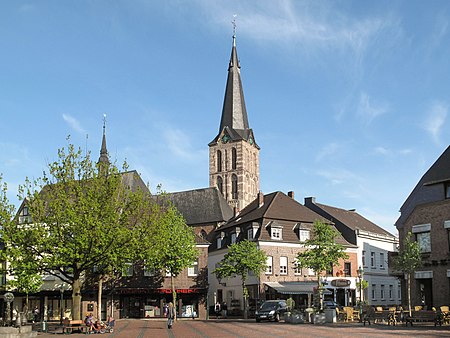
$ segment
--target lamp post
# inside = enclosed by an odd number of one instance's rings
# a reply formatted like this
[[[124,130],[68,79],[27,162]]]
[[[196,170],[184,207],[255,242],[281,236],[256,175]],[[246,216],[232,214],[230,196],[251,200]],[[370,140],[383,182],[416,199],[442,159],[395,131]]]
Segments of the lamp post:
[[[362,322],[362,284],[364,271],[361,266],[360,266],[358,270],[357,269],[359,284],[359,322]]]

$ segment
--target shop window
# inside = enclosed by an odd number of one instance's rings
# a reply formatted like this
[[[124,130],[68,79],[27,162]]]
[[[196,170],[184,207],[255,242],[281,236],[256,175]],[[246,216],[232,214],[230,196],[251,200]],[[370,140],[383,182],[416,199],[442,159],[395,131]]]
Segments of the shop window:
[[[192,265],[188,267],[188,275],[189,277],[193,277],[198,275],[198,260],[195,260]]]
[[[283,256],[281,256],[280,259],[280,274],[283,275],[287,275],[288,267],[288,261],[287,257]]]
[[[271,256],[267,256],[266,266],[266,270],[265,273],[268,274],[272,274],[273,272],[273,257]]]

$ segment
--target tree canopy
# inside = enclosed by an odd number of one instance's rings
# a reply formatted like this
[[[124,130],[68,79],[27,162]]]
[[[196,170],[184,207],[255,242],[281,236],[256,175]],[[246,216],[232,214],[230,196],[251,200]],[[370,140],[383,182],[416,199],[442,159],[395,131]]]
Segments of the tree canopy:
[[[212,272],[217,276],[218,279],[233,277],[240,277],[241,279],[244,298],[244,315],[246,316],[247,305],[246,307],[248,292],[245,285],[250,272],[258,276],[267,268],[267,257],[264,251],[260,250],[255,243],[247,240],[243,240],[233,244],[229,248],[223,259],[219,262],[219,266]]]
[[[58,159],[48,165],[48,172],[44,172],[43,176],[33,181],[26,179],[25,184],[20,187],[19,194],[30,213],[31,219],[27,218],[22,222],[9,222],[3,227],[2,234],[6,247],[6,252],[9,258],[20,257],[23,262],[36,262],[41,272],[54,275],[72,286],[73,308],[73,319],[80,319],[81,287],[85,273],[97,266],[107,263],[117,264],[133,254],[133,246],[136,242],[133,230],[138,227],[151,227],[150,216],[153,210],[151,200],[146,192],[141,189],[132,190],[123,180],[123,176],[114,164],[95,164],[91,159],[89,153],[84,156],[82,151],[71,144],[58,150]]]
[[[319,221],[315,221],[313,226],[311,238],[305,241],[304,244],[307,249],[297,254],[297,263],[303,268],[309,268],[315,271],[317,278],[319,294],[319,310],[322,310],[323,305],[322,296],[322,289],[320,281],[321,272],[322,273],[329,270],[332,266],[337,265],[340,259],[348,259],[344,246],[335,242],[338,232],[330,225]]]

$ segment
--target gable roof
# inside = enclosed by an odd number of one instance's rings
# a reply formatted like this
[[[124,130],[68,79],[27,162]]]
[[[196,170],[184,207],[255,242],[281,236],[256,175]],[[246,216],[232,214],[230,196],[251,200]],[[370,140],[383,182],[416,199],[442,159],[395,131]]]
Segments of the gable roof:
[[[331,221],[336,223],[337,221],[354,231],[358,229],[386,236],[395,237],[394,235],[372,222],[361,215],[354,210],[348,210],[322,204],[314,202],[311,202],[316,206],[327,213],[331,217],[326,217]]]
[[[235,216],[224,226],[220,228],[232,227],[238,224],[256,221],[262,218],[278,220],[285,220],[289,221],[313,223],[314,221],[319,220],[326,223],[330,223],[328,220],[311,210],[307,208],[292,198],[279,191],[277,191],[263,196],[263,204],[259,206],[259,198],[257,198],[244,208],[240,213]]]
[[[440,183],[446,181],[450,181],[450,145],[441,155],[423,176],[421,180],[423,183],[423,185],[428,185]]]
[[[168,197],[184,217],[188,225],[192,225],[209,223],[224,222],[231,218],[233,214],[233,211],[216,187],[207,188],[170,193],[168,193]]]

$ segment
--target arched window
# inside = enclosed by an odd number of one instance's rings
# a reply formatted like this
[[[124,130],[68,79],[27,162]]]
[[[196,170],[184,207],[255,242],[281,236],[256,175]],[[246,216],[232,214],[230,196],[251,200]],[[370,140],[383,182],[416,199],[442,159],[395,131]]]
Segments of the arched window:
[[[232,169],[236,169],[237,167],[237,152],[236,148],[233,147],[232,150]]]
[[[217,152],[217,171],[220,172],[222,171],[222,153],[219,149]]]
[[[222,177],[218,176],[217,179],[217,187],[222,194],[223,194],[223,182]]]
[[[238,197],[238,179],[236,175],[234,173],[232,176],[232,199],[237,199]]]

